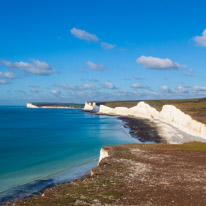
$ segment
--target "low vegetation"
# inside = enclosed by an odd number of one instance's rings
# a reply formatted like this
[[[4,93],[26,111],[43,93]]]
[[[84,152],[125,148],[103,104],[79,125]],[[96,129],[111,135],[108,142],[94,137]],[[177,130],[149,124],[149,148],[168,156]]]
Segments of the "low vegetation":
[[[181,145],[157,145],[137,144],[110,146],[103,147],[109,152],[110,157],[103,159],[98,167],[92,168],[93,175],[87,175],[73,182],[46,189],[46,191],[40,196],[31,197],[8,204],[17,206],[24,205],[30,206],[37,205],[42,206],[71,205],[96,205],[158,205],[205,205],[206,201],[205,191],[206,179],[206,165],[206,143],[200,143],[194,142]]]
[[[38,107],[47,106],[54,106],[55,108],[55,106],[59,107],[57,106],[62,107],[66,107],[79,108],[83,108],[84,106],[84,104],[70,103],[57,103],[43,102],[32,102],[32,104]]]

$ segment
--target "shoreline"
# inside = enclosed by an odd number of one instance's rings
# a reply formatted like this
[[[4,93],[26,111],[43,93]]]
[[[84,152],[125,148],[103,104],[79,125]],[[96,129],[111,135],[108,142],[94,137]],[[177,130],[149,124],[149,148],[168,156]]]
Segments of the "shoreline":
[[[183,144],[189,142],[197,141],[198,142],[206,142],[206,139],[194,135],[179,129],[179,128],[169,123],[162,121],[158,119],[143,117],[131,116],[112,114],[105,114],[96,112],[88,111],[84,111],[95,115],[109,116],[113,116],[120,120],[124,122],[124,127],[129,129],[129,132],[131,136],[138,139],[143,144],[147,142],[149,143],[162,144]]]
[[[139,127],[142,123],[143,127],[142,126],[140,130],[138,128],[138,131],[133,128],[131,124],[129,125],[131,126],[127,126],[126,118],[121,116],[114,115],[100,114],[87,111],[84,111],[91,114],[96,115],[108,116],[112,116],[122,121],[123,125],[126,129],[128,129],[129,134],[131,137],[136,139],[140,141],[141,143],[142,144],[148,142],[148,143],[153,142],[158,143],[162,143],[164,142],[159,142],[158,140],[154,138],[154,135],[150,135],[150,136],[147,140],[145,135],[143,135],[146,127],[149,132],[146,134],[148,134],[153,131],[156,131],[157,133],[157,129],[154,127],[153,127],[146,122],[142,119],[130,118],[130,119],[135,121],[136,119],[139,123]],[[59,184],[54,183],[51,178],[43,180],[38,180],[32,183],[30,183],[24,186],[20,186],[16,189],[24,190],[22,192],[26,189],[22,189],[24,188],[28,189],[27,188],[31,189],[30,187],[40,184],[48,181],[50,180],[50,185],[42,187],[42,188],[37,191],[37,190],[28,195],[22,196],[17,194],[15,194],[19,196],[19,198],[15,199],[15,196],[10,202],[16,201],[27,198],[31,196],[32,197],[38,196],[43,194],[45,190],[64,184],[69,183],[73,181],[78,181],[78,179],[83,179],[81,178],[85,175],[84,172],[80,175],[77,176],[79,177],[76,177],[67,181],[58,183]],[[91,168],[91,169],[87,171],[87,174],[89,174],[92,170],[94,167]],[[142,134],[141,137],[138,135]]]
[[[102,114],[96,113],[88,111],[84,111],[95,115],[110,116],[112,116],[122,121],[125,128],[129,129],[129,133],[132,137],[137,139],[141,142],[140,144],[148,143],[159,144],[165,144],[169,143],[163,134],[160,130],[161,130],[157,122],[152,121],[146,118],[142,118],[123,116],[118,115]],[[73,179],[68,182],[60,183],[56,185],[50,186],[52,187],[45,187],[43,190],[36,194],[32,195],[32,197],[38,197],[44,194],[45,191],[57,187],[65,184],[69,184],[73,182],[76,182],[84,180],[84,176],[90,176],[93,171],[97,167],[95,167],[91,169],[90,173],[86,174],[87,175],[83,174],[79,177]],[[24,200],[26,198],[26,199],[29,197],[24,197],[17,200],[18,201]]]
[[[166,143],[166,141],[159,133],[157,126],[154,122],[152,122],[147,119],[141,118],[127,117],[121,116],[116,117],[124,122],[124,127],[129,129],[129,131],[130,135],[139,140],[140,140],[141,143],[152,142],[157,144],[160,143]]]
[[[206,168],[204,163],[206,160],[206,143],[189,143],[180,145],[156,144],[128,144],[122,145],[104,146],[101,151],[105,153],[102,158],[97,167],[93,168],[90,174],[84,175],[84,177],[76,179],[73,182],[64,184],[46,189],[42,195],[19,200],[13,203],[6,204],[9,206],[18,206],[25,205],[29,206],[38,205],[48,205],[52,206],[61,205],[111,205],[159,205],[194,205],[198,203],[198,205],[205,205],[206,202],[204,185],[206,184],[206,174],[203,172]]]
[[[0,205],[5,205],[10,203],[13,202],[30,197],[34,197],[41,196],[44,192],[46,189],[53,188],[57,186],[69,183],[83,177],[85,174],[89,174],[93,167],[94,168],[98,164],[98,160],[94,159],[93,161],[88,162],[65,169],[57,173],[44,178],[39,179],[26,183],[22,185],[16,186],[6,191],[0,193]],[[69,174],[68,172],[69,169]],[[65,178],[66,175],[66,180]]]

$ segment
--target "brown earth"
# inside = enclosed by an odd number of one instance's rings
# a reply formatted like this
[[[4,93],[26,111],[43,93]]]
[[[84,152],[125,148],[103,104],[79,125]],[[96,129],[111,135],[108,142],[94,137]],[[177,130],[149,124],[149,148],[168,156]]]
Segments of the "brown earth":
[[[158,206],[167,205],[190,206],[201,206],[206,205],[206,143],[188,143],[190,144],[176,145],[141,145],[137,144],[110,146],[105,146],[104,149],[107,150],[110,156],[102,160],[99,166],[92,170],[93,175],[84,175],[86,176],[73,182],[46,189],[42,196],[37,196],[23,199],[7,205],[30,205],[34,206],[43,205],[47,206],[60,205],[92,205],[96,206],[101,205],[118,205],[127,206],[132,205],[149,206],[153,205]]]

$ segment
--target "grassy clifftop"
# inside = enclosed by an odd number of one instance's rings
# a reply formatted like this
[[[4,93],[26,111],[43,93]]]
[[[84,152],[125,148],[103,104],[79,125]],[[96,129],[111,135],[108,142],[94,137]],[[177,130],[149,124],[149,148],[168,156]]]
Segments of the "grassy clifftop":
[[[57,106],[62,107],[68,107],[79,108],[83,108],[84,106],[84,104],[70,103],[58,103],[44,102],[32,102],[32,104],[38,107],[49,106],[54,106],[55,108],[55,106],[59,107]]]
[[[103,104],[106,106],[113,107],[111,108],[118,107],[127,107],[129,108],[135,106],[141,101],[143,101],[147,103],[151,106],[155,108],[159,111],[161,111],[162,107],[167,104],[176,106],[177,108],[181,110],[185,113],[189,115],[194,119],[201,122],[206,124],[206,98],[198,98],[194,99],[182,99],[162,100],[148,100],[128,101],[97,101],[97,105],[99,105]]]
[[[131,205],[180,205],[205,205],[206,201],[205,191],[206,179],[206,164],[206,143],[189,143],[181,145],[141,145],[137,144],[110,146],[103,147],[108,151],[110,156],[102,160],[98,166],[92,170],[93,175],[88,175],[71,183],[61,185],[48,189],[40,196],[30,197],[7,205],[25,205],[29,206],[37,205],[44,206],[49,205],[51,206],[56,205],[89,205],[122,205],[126,206]]]

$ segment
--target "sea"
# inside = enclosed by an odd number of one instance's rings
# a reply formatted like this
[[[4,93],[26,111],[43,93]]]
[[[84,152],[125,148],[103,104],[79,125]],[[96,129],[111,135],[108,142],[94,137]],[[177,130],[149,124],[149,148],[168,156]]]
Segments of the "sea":
[[[0,205],[14,200],[32,195],[40,194],[45,188],[57,185],[62,183],[69,182],[90,172],[91,168],[98,164],[99,153],[102,146],[109,145],[132,143],[139,143],[139,140],[130,136],[127,128],[124,128],[124,123],[115,117],[111,116],[96,115],[91,113],[88,113],[78,109],[31,109],[21,106],[0,106]]]

